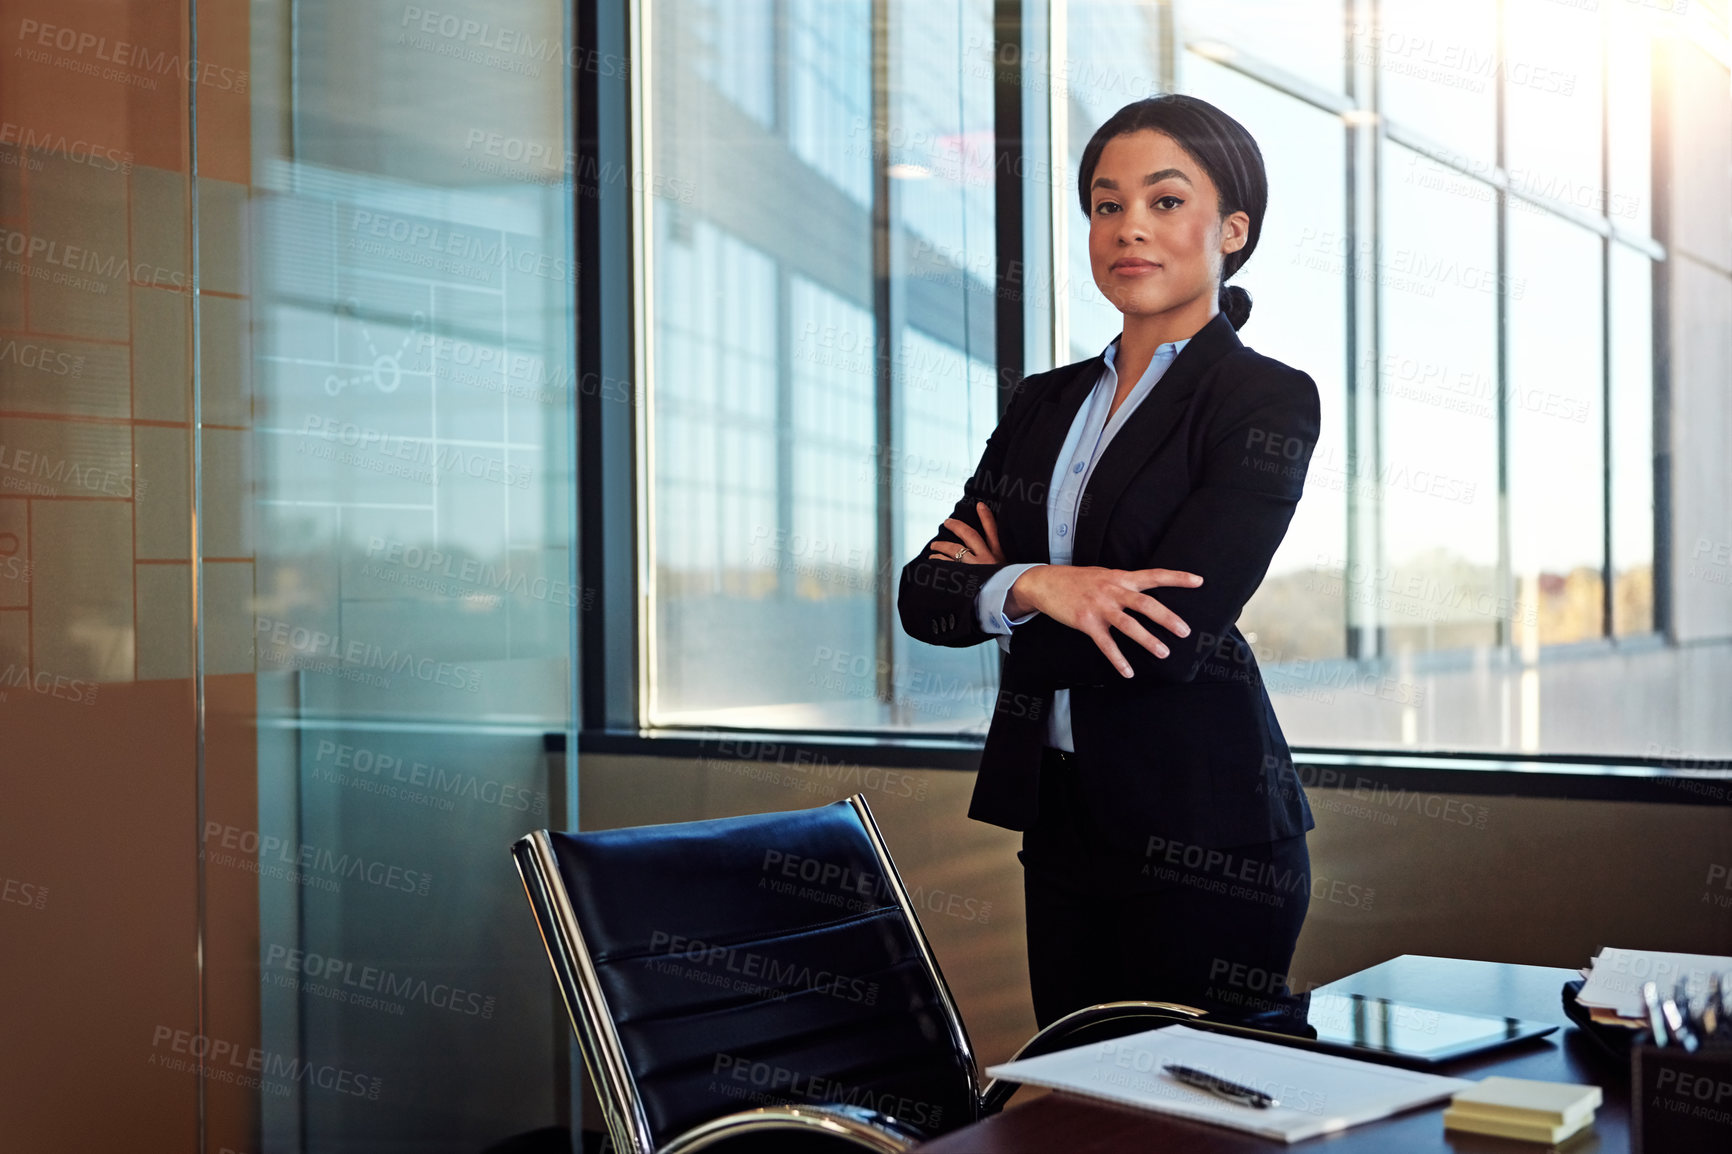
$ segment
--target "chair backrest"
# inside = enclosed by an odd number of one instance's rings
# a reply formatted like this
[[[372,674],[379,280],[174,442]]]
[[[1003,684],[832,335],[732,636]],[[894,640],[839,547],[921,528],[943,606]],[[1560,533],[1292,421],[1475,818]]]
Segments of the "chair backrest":
[[[973,1121],[979,1110],[979,1075],[960,1017],[864,799],[858,796],[815,809],[596,832],[531,834],[513,849],[617,1148],[647,1154],[693,1126],[724,1114],[765,1104],[835,1102],[871,1107],[932,1135]]]

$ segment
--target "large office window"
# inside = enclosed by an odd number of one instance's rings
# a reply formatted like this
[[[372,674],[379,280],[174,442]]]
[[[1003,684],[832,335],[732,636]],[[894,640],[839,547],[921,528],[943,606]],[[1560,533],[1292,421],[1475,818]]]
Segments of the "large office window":
[[[1612,246],[1608,287],[1610,399],[1609,403],[1610,515],[1613,631],[1620,636],[1648,634],[1655,628],[1653,589],[1655,530],[1653,451],[1654,440],[1653,333],[1651,263],[1645,255],[1625,246]]]
[[[1603,633],[1605,534],[1602,499],[1605,490],[1602,394],[1604,374],[1602,357],[1600,239],[1574,223],[1545,213],[1519,212],[1509,214],[1509,258],[1511,273],[1509,380],[1506,403],[1509,460],[1510,562],[1522,605],[1531,607],[1540,645],[1599,638]]]
[[[1728,585],[1702,480],[1715,473],[1704,436],[1675,451],[1666,417],[1688,408],[1716,421],[1711,327],[1725,277],[1702,211],[1670,224],[1656,204],[1720,205],[1704,168],[1666,145],[1699,120],[1661,59],[1726,59],[1724,27],[1634,5],[1565,8],[1539,0],[1234,2],[1078,0],[1054,8],[1051,36],[1023,44],[1025,107],[1047,117],[1028,169],[1047,185],[1054,248],[1024,247],[994,220],[993,8],[985,2],[749,5],[725,35],[699,0],[659,0],[653,11],[654,94],[637,119],[650,127],[656,165],[702,191],[687,204],[652,199],[653,365],[644,414],[652,466],[639,501],[649,539],[646,724],[967,736],[984,731],[997,668],[995,647],[943,650],[904,637],[894,614],[895,579],[959,497],[997,417],[994,272],[1012,259],[1051,307],[1054,364],[1096,356],[1122,322],[1093,284],[1073,182],[1092,132],[1126,102],[1172,90],[1207,98],[1249,127],[1263,151],[1272,193],[1258,250],[1235,278],[1256,302],[1241,341],[1309,372],[1320,387],[1324,426],[1299,512],[1240,625],[1259,653],[1289,737],[1303,746],[1562,754],[1709,754],[1732,747],[1732,733],[1703,707],[1703,670],[1732,673],[1732,620],[1712,596]],[[680,51],[694,36],[727,58],[691,67]],[[1680,269],[1697,293],[1679,304]],[[1700,254],[1680,266],[1669,245]]]
[[[1065,93],[1072,169],[1092,128],[1141,92],[1113,78],[1156,73],[1162,88],[1203,96],[1242,121],[1259,141],[1270,176],[1270,206],[1259,248],[1236,278],[1256,301],[1242,341],[1310,372],[1321,388],[1325,423],[1298,514],[1240,625],[1259,653],[1289,737],[1311,746],[1559,753],[1652,753],[1660,732],[1686,749],[1728,743],[1710,727],[1692,733],[1683,707],[1655,715],[1603,706],[1640,662],[1639,699],[1654,700],[1688,682],[1685,658],[1641,661],[1656,628],[1655,563],[1655,343],[1651,217],[1650,53],[1668,29],[1624,11],[1571,10],[1554,21],[1549,3],[1197,4],[1141,7],[1087,0],[1066,6],[1072,50],[1110,53],[1111,72],[1079,67]],[[1089,356],[1118,329],[1114,310],[1080,290],[1068,298],[1072,357]],[[1078,222],[1065,257],[1074,281],[1087,276],[1086,233]]]
[[[1386,575],[1368,579],[1363,565],[1345,583],[1346,594],[1387,648],[1404,654],[1497,646],[1507,614],[1500,595],[1499,560],[1497,211],[1492,186],[1391,140],[1382,150],[1380,344],[1363,381],[1374,397],[1376,434],[1367,455],[1364,515],[1382,546],[1376,551]]]
[[[1336,574],[1346,558],[1346,506],[1355,482],[1350,460],[1342,382],[1346,377],[1343,225],[1346,216],[1345,137],[1338,117],[1281,93],[1250,76],[1204,56],[1185,57],[1184,90],[1231,112],[1257,139],[1269,173],[1271,196],[1257,250],[1233,280],[1253,296],[1253,314],[1239,338],[1254,349],[1306,369],[1319,383],[1323,431],[1311,467],[1311,482],[1262,587],[1247,610],[1251,640],[1267,663],[1340,657],[1345,653],[1348,621]]]
[[[654,95],[648,112],[660,188],[696,191],[695,196],[652,199],[653,365],[646,416],[649,489],[644,493],[651,593],[646,714],[650,724],[882,731],[983,732],[997,663],[985,652],[941,653],[896,635],[892,596],[900,566],[948,514],[998,414],[992,369],[994,251],[991,3],[749,3],[731,28],[732,5],[669,0],[648,6]]]

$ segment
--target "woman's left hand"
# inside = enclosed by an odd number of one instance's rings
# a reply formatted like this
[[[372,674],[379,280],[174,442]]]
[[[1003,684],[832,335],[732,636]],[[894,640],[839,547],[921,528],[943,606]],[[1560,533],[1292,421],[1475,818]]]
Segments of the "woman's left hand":
[[[960,560],[970,564],[1000,564],[1004,558],[1000,545],[994,517],[989,507],[983,502],[976,503],[985,537],[960,518],[947,518],[942,524],[962,539],[961,546],[938,537],[927,546],[932,550],[927,559]],[[954,551],[950,553],[938,551],[942,547],[953,547]]]

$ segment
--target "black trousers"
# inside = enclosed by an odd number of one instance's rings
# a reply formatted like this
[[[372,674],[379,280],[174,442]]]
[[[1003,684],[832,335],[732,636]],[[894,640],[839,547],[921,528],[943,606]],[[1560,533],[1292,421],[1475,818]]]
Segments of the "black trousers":
[[[1252,845],[1208,849],[1168,839],[1153,839],[1141,856],[1108,847],[1078,797],[1071,755],[1049,748],[1042,763],[1040,815],[1023,840],[1029,971],[1037,1024],[1043,1028],[1066,1013],[1097,1003],[1118,1000],[1172,1001],[1239,1017],[1269,1009],[1289,998],[1286,976],[1310,899],[1309,859],[1304,835]]]

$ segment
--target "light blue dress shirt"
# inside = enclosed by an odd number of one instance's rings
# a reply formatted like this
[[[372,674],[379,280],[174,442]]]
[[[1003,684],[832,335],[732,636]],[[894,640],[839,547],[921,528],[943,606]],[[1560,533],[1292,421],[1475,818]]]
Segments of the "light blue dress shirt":
[[[1046,510],[1050,564],[1067,565],[1072,562],[1074,533],[1080,501],[1098,459],[1135,408],[1147,397],[1189,339],[1161,344],[1144,373],[1109,420],[1108,413],[1119,382],[1115,362],[1120,337],[1116,337],[1104,350],[1105,366],[1086,404],[1081,405],[1058,455],[1047,493]],[[977,616],[982,629],[995,635],[1000,648],[1009,652],[1013,628],[1033,618],[1034,612],[1014,620],[1005,616],[1004,607],[1010,588],[1021,574],[1041,563],[1019,563],[1004,566],[983,584],[976,598]],[[1047,744],[1074,753],[1071,729],[1069,689],[1057,689],[1047,728]]]

